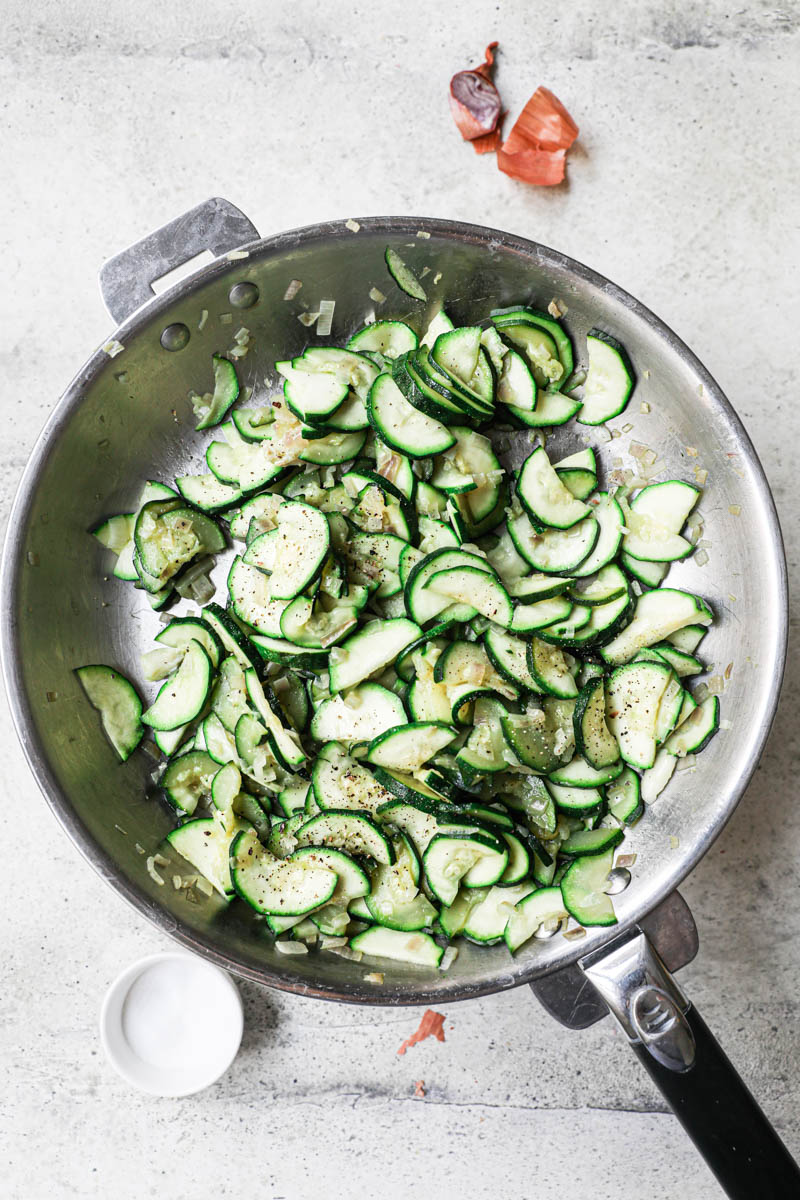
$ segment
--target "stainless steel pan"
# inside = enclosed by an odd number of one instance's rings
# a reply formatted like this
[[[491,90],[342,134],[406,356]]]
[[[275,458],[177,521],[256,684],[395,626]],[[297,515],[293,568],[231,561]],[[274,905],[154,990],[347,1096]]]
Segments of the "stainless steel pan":
[[[80,370],[45,427],[25,470],[10,519],[3,569],[3,666],[15,723],[32,770],[61,824],[91,863],[121,895],[176,940],[242,976],[278,988],[327,999],[370,1004],[440,1003],[531,983],[550,1011],[573,1028],[587,1025],[611,1008],[635,1048],[733,1195],[748,1195],[747,1160],[776,1173],[773,1196],[800,1194],[793,1165],[725,1058],[662,965],[681,966],[696,950],[695,925],[675,890],[726,823],[754,771],[776,710],[788,627],[785,566],[777,517],[764,474],[740,421],[713,379],[679,338],[641,304],[595,272],[541,245],[482,227],[418,218],[369,218],[354,233],[342,223],[318,225],[264,239],[238,210],[219,198],[203,204],[105,264],[100,281],[122,353],[95,352]],[[702,649],[720,675],[733,663],[722,701],[726,727],[705,750],[695,770],[682,771],[625,841],[638,856],[630,885],[616,897],[619,926],[589,931],[583,940],[535,940],[512,960],[505,949],[465,946],[446,975],[382,963],[383,985],[367,984],[352,964],[332,956],[280,957],[242,905],[196,904],[147,876],[137,842],[151,853],[171,826],[169,816],[147,792],[152,761],[141,751],[125,767],[118,765],[70,671],[81,662],[111,662],[136,680],[140,654],[160,626],[129,586],[103,576],[104,559],[85,531],[104,514],[131,509],[143,481],[201,469],[187,391],[208,386],[211,352],[227,348],[241,324],[250,329],[254,345],[242,365],[245,384],[262,393],[276,357],[298,352],[310,336],[297,317],[302,302],[313,310],[321,299],[336,299],[333,337],[347,336],[374,306],[367,293],[375,286],[389,296],[380,313],[399,316],[418,307],[391,284],[382,257],[389,243],[425,278],[431,308],[444,302],[458,323],[483,318],[488,308],[533,298],[543,306],[556,296],[569,307],[567,322],[579,348],[590,325],[597,324],[621,338],[640,374],[637,391],[623,422],[634,425],[630,437],[657,450],[664,474],[691,477],[697,464],[709,471],[702,503],[709,563],[675,565],[669,578],[709,599],[718,617]],[[155,298],[150,284],[204,249],[216,260]],[[553,441],[565,453],[582,445],[574,428],[556,431]],[[601,448],[604,458],[626,454],[628,437]],[[282,300],[292,278],[304,285],[294,301]],[[748,1124],[750,1149],[743,1150],[735,1122]],[[725,1110],[712,1110],[720,1085],[729,1091]]]

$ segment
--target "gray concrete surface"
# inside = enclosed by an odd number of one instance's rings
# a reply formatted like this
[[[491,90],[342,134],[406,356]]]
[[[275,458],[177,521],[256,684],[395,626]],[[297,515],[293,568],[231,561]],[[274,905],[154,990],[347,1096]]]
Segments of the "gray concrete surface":
[[[81,360],[111,331],[93,277],[103,258],[209,194],[226,195],[266,233],[324,218],[408,211],[491,224],[553,245],[609,275],[656,310],[690,343],[724,386],[748,426],[774,487],[797,583],[797,233],[800,5],[638,0],[448,5],[249,0],[124,6],[91,0],[0,1],[0,110],[3,286],[0,290],[3,437],[0,500],[4,514],[37,431]],[[367,1192],[394,1200],[419,1187],[442,1196],[545,1196],[712,1200],[720,1191],[608,1021],[582,1034],[568,1034],[537,1009],[526,990],[447,1008],[446,1045],[428,1041],[399,1059],[396,1047],[417,1025],[417,1011],[364,1011],[284,997],[244,986],[248,1026],[242,1052],[226,1079],[202,1095],[182,1101],[152,1099],[131,1091],[104,1062],[96,1034],[104,988],[131,959],[165,944],[94,876],[59,832],[29,774],[4,709],[3,919],[0,1123],[0,1193],[11,1200],[251,1195],[296,1200]],[[759,771],[728,828],[683,889],[700,927],[701,951],[682,980],[795,1153],[800,1153],[797,884],[800,827],[795,796],[800,669],[795,651],[778,721]],[[491,37],[502,43],[498,82],[513,115],[539,82],[561,96],[581,127],[565,186],[547,192],[514,183],[462,145],[448,115],[446,92],[450,73],[475,61]],[[33,824],[48,838],[48,855],[33,866],[19,844]]]

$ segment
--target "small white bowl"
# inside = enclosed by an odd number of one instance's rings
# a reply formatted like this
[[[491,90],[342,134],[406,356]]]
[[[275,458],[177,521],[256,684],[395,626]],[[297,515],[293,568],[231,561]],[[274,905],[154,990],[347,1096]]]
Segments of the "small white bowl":
[[[238,989],[225,971],[195,955],[178,951],[151,955],[130,965],[113,983],[104,997],[100,1017],[100,1037],[105,1054],[116,1071],[134,1086],[153,1095],[177,1097],[196,1093],[211,1085],[230,1067],[240,1047],[243,1029],[243,1006]]]

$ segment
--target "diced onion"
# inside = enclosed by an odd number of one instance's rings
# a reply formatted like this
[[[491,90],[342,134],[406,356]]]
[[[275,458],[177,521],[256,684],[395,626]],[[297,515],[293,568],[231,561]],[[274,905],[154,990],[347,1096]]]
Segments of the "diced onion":
[[[453,946],[448,946],[445,950],[439,965],[439,969],[442,971],[447,971],[458,956],[459,951],[457,947]]]
[[[149,856],[146,860],[146,868],[149,875],[159,886],[164,886],[165,881],[155,868],[155,860],[154,856]]]
[[[307,327],[311,327],[316,322],[320,315],[319,311],[315,312],[303,312],[298,315],[298,319],[300,323]]]
[[[308,947],[300,941],[276,940],[274,944],[276,950],[280,953],[289,956],[308,955]]]
[[[283,297],[284,301],[291,301],[303,286],[302,281],[296,279],[292,279],[287,287]]]
[[[345,222],[345,227],[350,231],[354,233],[359,232],[361,227],[359,222],[351,218]]]
[[[316,335],[324,337],[328,336],[331,332],[333,316],[336,302],[332,300],[321,300],[320,304],[319,319],[316,326]]]
[[[382,303],[386,300],[386,296],[376,287],[372,287],[368,294],[371,300],[376,303]]]

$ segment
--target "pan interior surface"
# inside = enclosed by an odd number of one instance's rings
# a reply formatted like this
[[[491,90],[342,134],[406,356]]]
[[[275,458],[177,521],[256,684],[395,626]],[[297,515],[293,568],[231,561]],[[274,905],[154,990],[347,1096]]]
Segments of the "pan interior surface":
[[[130,901],[183,943],[240,975],[277,987],[354,1002],[409,1003],[464,997],[513,986],[574,961],[646,913],[691,870],[729,816],[754,769],[768,733],[780,685],[786,634],[785,570],[775,513],[763,473],[740,423],[710,376],[680,341],[642,306],[607,281],[555,252],[494,231],[411,217],[363,220],[356,235],[340,224],[319,226],[253,244],[246,258],[218,261],[145,307],[114,335],[125,349],[114,357],[100,351],[82,368],[46,428],[26,470],[11,519],[4,566],[4,662],[15,721],[32,768],[61,823],[97,869]],[[183,861],[162,869],[164,886],[148,875],[145,862],[175,823],[149,781],[155,763],[141,748],[125,766],[118,763],[71,670],[87,662],[112,664],[140,685],[139,656],[162,626],[141,593],[110,575],[112,560],[86,532],[105,516],[134,508],[143,482],[204,470],[202,454],[215,431],[196,435],[188,392],[211,390],[211,353],[227,351],[242,325],[250,331],[251,347],[237,368],[255,403],[278,390],[273,361],[299,353],[308,342],[342,342],[371,316],[411,318],[418,327],[443,303],[458,325],[483,319],[490,309],[527,301],[543,309],[555,297],[563,302],[578,358],[585,363],[585,333],[596,325],[624,343],[639,377],[628,411],[609,424],[621,435],[603,443],[603,433],[571,423],[548,438],[547,448],[561,456],[594,445],[606,479],[613,466],[636,468],[632,442],[654,449],[660,478],[695,480],[695,467],[708,472],[700,505],[707,561],[673,564],[668,584],[697,592],[711,604],[717,618],[701,649],[713,677],[723,677],[722,729],[691,768],[677,772],[667,789],[626,838],[624,851],[637,854],[631,885],[614,899],[620,926],[588,932],[580,941],[533,940],[512,959],[503,945],[487,948],[465,944],[447,974],[374,959],[355,963],[327,954],[280,956],[260,921],[240,902],[229,905],[172,888],[171,874],[187,870]],[[390,244],[424,281],[428,304],[414,301],[394,287],[383,262]],[[336,302],[331,339],[317,338],[297,317],[327,298]],[[190,332],[186,346],[172,352],[161,345],[164,328],[179,324]],[[254,283],[259,299],[245,310],[231,304],[231,287]],[[225,562],[219,562],[212,578],[224,592]],[[292,301],[283,298],[292,279],[303,283]],[[373,971],[383,972],[382,985],[364,980]],[[368,293],[377,287],[387,300],[376,303]]]

